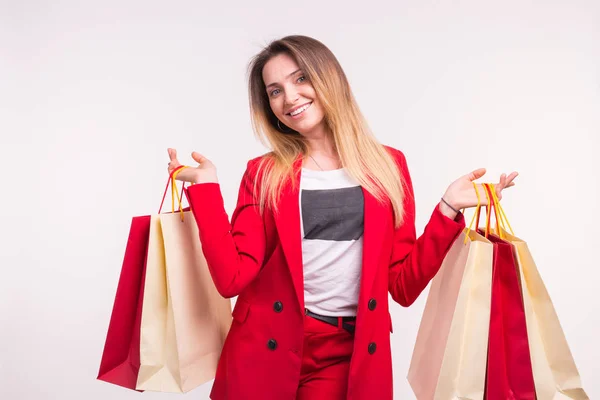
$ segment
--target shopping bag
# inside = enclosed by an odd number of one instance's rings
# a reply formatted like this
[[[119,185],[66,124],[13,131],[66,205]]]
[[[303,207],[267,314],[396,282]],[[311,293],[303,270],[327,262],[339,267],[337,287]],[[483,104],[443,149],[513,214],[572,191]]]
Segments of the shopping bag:
[[[490,232],[482,233],[494,244],[494,251],[490,329],[488,355],[486,391],[486,399],[493,400],[519,399],[528,400],[535,400],[535,389],[524,308],[520,285],[518,268],[511,244]],[[495,211],[497,225],[499,218],[497,208],[492,194],[493,190],[488,184],[484,184],[485,193],[488,198],[489,207]],[[487,226],[490,227],[490,212],[488,218]]]
[[[469,227],[456,239],[447,254],[438,272],[432,281],[416,340],[407,378],[417,399],[447,399],[482,400],[485,388],[485,375],[487,354],[491,291],[493,246],[489,241]],[[478,217],[480,205],[477,209]]]
[[[132,217],[130,230],[108,330],[97,379],[101,380],[131,389],[136,389],[140,363],[140,333],[146,271],[146,264],[149,240],[151,215]],[[173,176],[180,168],[171,173],[167,182],[159,210],[161,212],[169,186],[172,190],[172,206],[174,212],[174,183]]]
[[[230,300],[222,297],[216,290],[202,251],[197,224],[191,212],[182,208],[179,198],[179,212],[155,215],[151,217],[146,275],[141,323],[140,344],[140,367],[137,383],[137,389],[156,391],[184,393],[214,378],[221,351],[232,320]]]
[[[487,371],[487,377],[486,398],[490,400],[520,399],[527,400],[535,400],[535,390],[524,308],[522,299],[517,267],[515,263],[512,246],[494,235],[489,235],[488,239],[494,244],[494,256],[492,286],[492,300]]]
[[[140,364],[140,329],[146,258],[150,226],[150,215],[132,218],[130,230],[108,330],[97,379],[135,390]]]
[[[583,388],[581,379],[553,304],[526,242],[515,236],[500,203],[492,190],[496,206],[499,212],[500,222],[497,227],[498,233],[513,246],[520,275],[521,288],[527,325],[527,331],[537,400],[569,399],[578,400],[585,400],[589,399]]]

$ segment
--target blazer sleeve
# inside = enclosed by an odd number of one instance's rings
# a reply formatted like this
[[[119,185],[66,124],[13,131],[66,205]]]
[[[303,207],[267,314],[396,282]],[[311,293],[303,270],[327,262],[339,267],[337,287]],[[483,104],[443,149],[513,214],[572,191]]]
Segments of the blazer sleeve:
[[[400,170],[405,182],[405,198],[404,202],[405,216],[404,221],[399,228],[395,229],[393,246],[389,269],[389,291],[396,302],[403,306],[408,307],[414,302],[439,270],[446,255],[452,245],[465,226],[464,216],[460,212],[454,220],[443,215],[437,204],[421,236],[416,239],[415,218],[415,203],[412,183],[405,157],[400,151],[397,150]]]
[[[231,224],[225,209],[219,183],[203,183],[190,186],[186,191],[191,209],[199,229],[199,234],[203,252],[212,278],[219,293],[224,297],[228,298],[236,296],[257,276],[262,266],[265,255],[266,241],[263,219],[259,212],[259,206],[253,195],[253,190],[255,175],[253,165],[253,159],[248,164],[240,185],[237,203],[231,218]]]

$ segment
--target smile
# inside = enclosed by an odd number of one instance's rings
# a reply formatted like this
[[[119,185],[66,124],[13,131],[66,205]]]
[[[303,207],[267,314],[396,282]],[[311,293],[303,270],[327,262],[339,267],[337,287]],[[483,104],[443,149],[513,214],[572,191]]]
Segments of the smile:
[[[309,108],[312,104],[312,102],[295,109],[286,115],[290,115],[292,117],[296,117],[300,115]]]

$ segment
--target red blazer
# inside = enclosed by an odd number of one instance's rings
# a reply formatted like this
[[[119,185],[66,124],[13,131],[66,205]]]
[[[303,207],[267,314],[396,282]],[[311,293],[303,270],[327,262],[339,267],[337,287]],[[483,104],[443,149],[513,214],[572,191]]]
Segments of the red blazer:
[[[261,218],[252,193],[258,157],[249,161],[241,182],[238,201],[229,223],[218,183],[195,184],[187,189],[188,199],[198,225],[204,254],[217,289],[225,297],[239,296],[233,311],[233,322],[223,348],[210,398],[217,400],[294,400],[300,376],[304,318],[303,277],[299,201],[299,187],[288,184],[281,193],[280,211],[277,215],[267,210]],[[404,306],[412,304],[437,272],[448,250],[465,225],[462,213],[454,220],[443,215],[436,207],[423,233],[417,240],[415,230],[415,209],[412,185],[404,155],[396,149],[386,147],[394,156],[408,185],[405,202],[406,218],[402,226],[394,230],[391,202],[381,204],[364,188],[364,234],[363,265],[358,302],[354,350],[350,368],[347,398],[354,400],[391,400],[393,379],[390,340],[392,324],[388,306],[388,291],[396,302]],[[299,180],[302,160],[300,156],[294,164],[294,170]],[[273,338],[278,345],[272,351],[266,344]],[[284,305],[280,313],[273,310],[276,301]],[[376,350],[371,354],[368,350],[371,343],[376,343]]]

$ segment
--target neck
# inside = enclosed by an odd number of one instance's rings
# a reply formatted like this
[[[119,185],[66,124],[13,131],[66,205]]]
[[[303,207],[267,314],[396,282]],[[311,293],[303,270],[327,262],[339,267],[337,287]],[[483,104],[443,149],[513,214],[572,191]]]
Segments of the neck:
[[[314,156],[318,155],[337,159],[338,157],[336,148],[330,133],[328,131],[323,124],[311,132],[302,134],[308,142],[309,148],[309,154]]]

